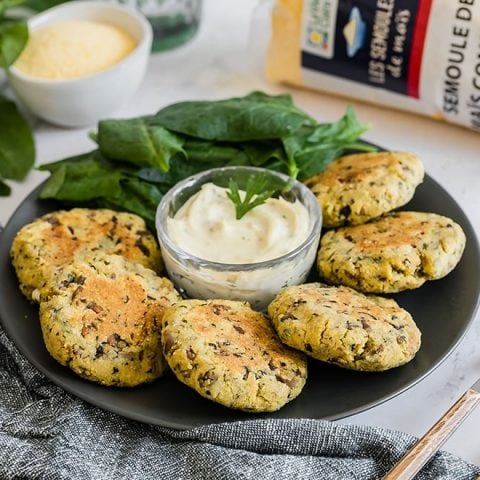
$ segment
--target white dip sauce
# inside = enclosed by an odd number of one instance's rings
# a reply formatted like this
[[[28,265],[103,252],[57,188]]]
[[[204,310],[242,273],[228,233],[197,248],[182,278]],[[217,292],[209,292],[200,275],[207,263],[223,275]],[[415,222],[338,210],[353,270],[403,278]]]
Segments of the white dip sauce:
[[[309,213],[303,204],[297,200],[293,203],[281,198],[270,198],[263,204],[249,211],[238,221],[235,215],[235,206],[227,196],[227,189],[217,186],[212,183],[207,183],[178,210],[173,218],[168,218],[167,227],[171,240],[179,247],[190,254],[203,259],[220,263],[239,264],[248,264],[265,261],[280,257],[290,252],[303,243],[309,235],[310,227]],[[239,191],[242,198],[245,192]]]
[[[167,270],[175,285],[185,290],[189,297],[200,299],[223,299],[247,301],[257,310],[264,310],[281,288],[305,282],[317,255],[320,232],[319,226],[309,244],[296,255],[286,258],[281,257],[303,244],[317,223],[305,206],[298,200],[294,203],[281,199],[272,199],[248,212],[240,220],[236,220],[234,205],[226,194],[226,190],[210,183],[205,185],[182,206],[173,217],[167,218],[166,228],[172,242],[184,251],[204,260],[194,261],[165,247],[160,237],[163,259]],[[213,261],[225,265],[213,266],[208,263]],[[266,260],[272,260],[266,264],[255,265]]]

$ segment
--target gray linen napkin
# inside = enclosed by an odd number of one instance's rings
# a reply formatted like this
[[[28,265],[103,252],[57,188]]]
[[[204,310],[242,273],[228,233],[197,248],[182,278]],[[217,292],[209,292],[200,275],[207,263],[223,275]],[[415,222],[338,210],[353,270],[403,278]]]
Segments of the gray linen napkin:
[[[155,478],[162,479],[276,479],[368,480],[381,478],[415,441],[412,436],[379,428],[337,424],[333,422],[310,420],[259,420],[206,426],[185,431],[178,431],[141,424],[104,411],[73,397],[51,383],[22,356],[0,328],[0,479],[75,479],[130,480]],[[480,468],[442,451],[418,475],[417,479],[473,480],[480,472]]]

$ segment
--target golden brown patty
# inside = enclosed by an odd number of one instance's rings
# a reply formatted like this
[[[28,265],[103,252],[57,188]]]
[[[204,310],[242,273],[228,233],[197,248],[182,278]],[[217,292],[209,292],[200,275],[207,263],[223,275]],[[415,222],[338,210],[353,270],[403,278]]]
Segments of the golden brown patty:
[[[90,209],[76,208],[69,211],[59,211],[50,213],[25,226],[17,233],[11,248],[11,256],[20,284],[20,288],[27,298],[38,301],[45,286],[54,280],[58,267],[65,265],[87,252],[99,251],[120,255],[133,262],[137,262],[158,272],[161,270],[161,255],[154,236],[146,230],[145,222],[139,217],[130,213],[116,212],[106,209]]]
[[[407,203],[413,197],[416,187],[423,181],[424,171],[422,163],[415,155],[409,153],[391,152],[377,152],[375,153],[363,153],[345,156],[334,161],[320,174],[307,180],[306,183],[315,194],[322,209],[323,217],[323,226],[328,228],[340,226],[346,224],[361,224],[401,206]]]
[[[284,288],[269,306],[268,311],[281,340],[289,346],[303,351],[314,358],[354,370],[369,371],[381,371],[402,365],[411,360],[419,349],[421,335],[409,313],[397,305],[395,301],[371,295],[367,296],[347,287],[333,287],[318,283],[314,283]]]
[[[343,284],[367,293],[390,293],[419,287],[426,281],[440,278],[448,274],[459,262],[465,246],[465,236],[460,226],[450,219],[433,213],[415,212],[396,212],[374,220],[367,224],[342,228],[326,233],[321,240],[317,262],[319,273],[328,283]]]
[[[305,383],[307,375],[306,361],[302,354],[291,350],[280,342],[268,319],[262,314],[251,309],[248,303],[223,300],[185,300],[168,309],[163,318],[162,343],[165,356],[169,365],[179,380],[196,390],[200,395],[228,407],[248,411],[264,412],[277,410],[300,393]]]
[[[69,367],[82,377],[105,385],[132,386],[153,380],[162,375],[166,365],[161,349],[160,338],[161,319],[166,308],[180,298],[169,280],[158,276],[152,271],[139,264],[132,263],[119,256],[100,253],[63,267],[52,286],[48,300],[40,303],[40,319],[44,341],[48,351],[58,362]]]

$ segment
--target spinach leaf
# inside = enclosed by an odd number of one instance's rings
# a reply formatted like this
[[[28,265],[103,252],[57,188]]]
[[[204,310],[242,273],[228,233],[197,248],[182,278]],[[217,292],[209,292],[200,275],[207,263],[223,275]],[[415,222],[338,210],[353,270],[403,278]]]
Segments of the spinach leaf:
[[[347,151],[375,151],[374,147],[357,141],[360,135],[366,131],[369,127],[359,123],[353,108],[349,106],[345,114],[338,122],[319,124],[313,127],[307,126],[301,128],[291,135],[282,139],[285,150],[290,163],[297,165],[300,180],[304,180],[324,170],[329,163]]]
[[[281,143],[246,142],[239,146],[222,142],[201,141],[187,137],[184,146],[186,157],[178,156],[173,157],[168,172],[162,172],[154,168],[143,168],[134,173],[140,178],[161,185],[165,191],[180,181],[194,174],[213,168],[244,165],[265,166],[266,162],[280,159],[282,164],[285,156]]]
[[[0,176],[6,179],[21,180],[25,177],[34,162],[35,154],[34,142],[31,130],[27,122],[19,113],[15,104],[0,95]]]
[[[36,11],[42,11],[60,4],[64,3],[69,0],[25,0],[25,2],[22,1],[26,7],[28,7]]]
[[[155,167],[163,171],[168,171],[170,162],[173,155],[184,152],[182,146],[184,142],[183,138],[158,125],[150,125],[148,117],[143,117],[126,120],[107,120],[99,122],[96,138],[101,153],[106,157],[116,161],[118,160],[145,167]]]
[[[248,99],[254,101],[266,103],[282,103],[287,106],[291,107],[296,110],[305,115],[305,113],[296,107],[293,102],[291,95],[287,94],[269,95],[264,92],[258,91],[254,91],[243,97],[238,97]]]
[[[22,51],[28,40],[28,31],[27,24],[23,21],[10,21],[4,20],[0,22],[0,67],[5,69],[14,63]]]
[[[0,0],[0,18],[3,17],[7,9],[13,7],[17,6],[24,3],[24,0]]]
[[[106,196],[98,198],[97,203],[98,207],[110,208],[115,210],[126,211],[139,215],[144,219],[151,230],[155,230],[155,217],[157,208],[163,195],[161,191],[154,185],[147,182],[143,182],[139,179],[134,177],[126,177],[121,181],[122,190],[120,195],[115,197]]]
[[[7,9],[17,6],[21,5],[36,11],[42,11],[68,1],[69,0],[0,0],[0,17],[4,14]]]
[[[243,142],[242,148],[248,158],[249,163],[254,166],[262,166],[270,160],[275,159],[287,163],[287,158],[281,142],[276,140],[274,141],[269,141]]]
[[[50,171],[51,174],[40,192],[40,199],[55,199],[70,204],[81,204],[90,206],[105,207],[132,212],[139,215],[149,222],[149,226],[153,228],[156,209],[163,194],[160,188],[136,175],[137,169],[126,167],[119,168],[116,164],[105,159],[98,150],[52,163],[40,166],[39,170]]]
[[[353,142],[361,135],[370,128],[370,125],[364,125],[360,124],[356,116],[355,111],[352,106],[349,105],[343,117],[339,121],[331,123],[317,124],[308,138],[308,141],[312,143],[316,143],[324,141],[330,142],[333,138],[338,142]]]
[[[96,151],[69,158],[62,161],[51,164],[44,165],[39,167],[40,170],[49,170],[52,174],[46,182],[40,194],[40,198],[54,198],[61,200],[72,202],[83,202],[92,200],[102,196],[115,197],[120,196],[122,192],[121,180],[125,177],[123,173],[101,157],[102,156]]]
[[[288,135],[303,125],[315,125],[316,121],[293,105],[290,97],[286,95],[276,96],[270,96],[261,92],[254,92],[244,97],[215,101],[190,101],[177,103],[166,107],[158,112],[150,122],[160,125],[175,132],[206,140],[218,141],[239,142],[253,140],[264,140],[280,138]]]
[[[190,163],[210,164],[210,165],[214,164],[218,166],[235,165],[245,165],[249,163],[248,157],[243,150],[241,146],[231,143],[207,141],[186,137],[186,141],[184,146],[187,157]]]
[[[0,196],[6,196],[10,195],[11,191],[11,189],[3,180],[0,175]]]
[[[320,172],[333,160],[346,151],[372,151],[372,147],[357,140],[367,127],[359,123],[352,108],[337,122],[320,124],[293,105],[290,95],[270,96],[260,92],[254,92],[246,97],[210,102],[185,102],[167,107],[154,116],[147,116],[126,120],[108,120],[100,122],[97,133],[91,135],[98,145],[98,150],[41,167],[42,170],[48,170],[52,173],[41,193],[42,198],[53,198],[72,203],[81,203],[130,211],[142,216],[152,227],[158,202],[167,191],[178,182],[192,175],[211,168],[233,165],[260,166],[290,175],[291,179],[287,186],[282,185],[282,191],[288,191],[296,177],[304,180]],[[236,207],[239,217],[279,190],[268,185],[253,181],[230,185],[230,196]],[[247,190],[248,198],[240,198],[240,188]]]
[[[233,161],[228,163],[206,162],[194,162],[181,158],[175,157],[168,172],[163,172],[153,168],[143,168],[132,174],[143,180],[156,184],[163,193],[180,181],[190,176],[212,168],[235,165]]]

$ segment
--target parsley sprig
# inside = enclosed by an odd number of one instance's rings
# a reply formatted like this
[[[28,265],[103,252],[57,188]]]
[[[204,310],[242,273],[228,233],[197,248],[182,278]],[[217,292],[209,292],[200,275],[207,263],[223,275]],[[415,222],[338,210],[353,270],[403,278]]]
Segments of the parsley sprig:
[[[230,178],[229,183],[229,189],[227,193],[228,198],[232,201],[235,207],[236,215],[237,220],[241,219],[247,212],[262,204],[275,193],[275,190],[268,189],[269,183],[265,174],[256,174],[249,177],[246,183],[244,198],[242,200],[238,184],[234,179]]]

